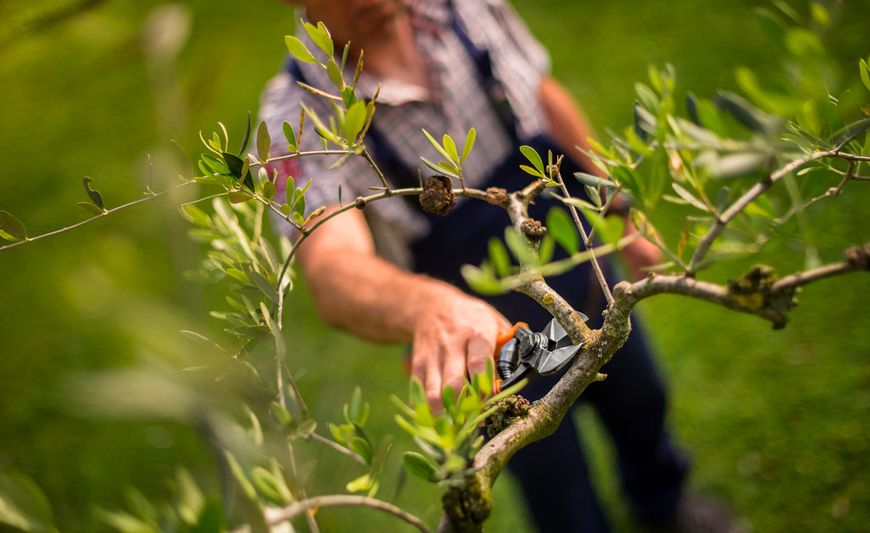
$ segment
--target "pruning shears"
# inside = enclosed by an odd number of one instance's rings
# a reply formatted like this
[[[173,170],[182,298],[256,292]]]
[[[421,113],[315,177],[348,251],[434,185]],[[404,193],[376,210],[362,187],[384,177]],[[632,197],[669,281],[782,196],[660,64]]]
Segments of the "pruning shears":
[[[583,343],[573,344],[567,333],[556,319],[552,319],[542,332],[533,332],[525,322],[518,322],[509,330],[501,333],[497,338],[495,352],[496,370],[500,380],[496,388],[500,390],[512,386],[531,372],[543,376],[552,375],[565,367],[582,348]],[[589,319],[583,314],[584,321]]]

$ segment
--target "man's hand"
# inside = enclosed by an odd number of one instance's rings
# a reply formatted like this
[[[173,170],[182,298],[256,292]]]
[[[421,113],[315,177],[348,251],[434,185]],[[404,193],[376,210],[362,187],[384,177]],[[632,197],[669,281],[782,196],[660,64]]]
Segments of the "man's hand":
[[[418,317],[414,330],[411,366],[412,374],[422,381],[430,404],[434,408],[439,405],[443,386],[449,385],[458,391],[463,385],[468,375],[484,370],[487,359],[493,357],[498,334],[511,328],[511,323],[487,303],[445,285],[434,298],[430,298]]]
[[[625,247],[622,251],[634,280],[641,279],[647,275],[643,268],[655,265],[661,262],[662,258],[661,250],[655,245],[639,235],[638,238]],[[626,217],[626,235],[631,235],[638,232],[630,220]]]

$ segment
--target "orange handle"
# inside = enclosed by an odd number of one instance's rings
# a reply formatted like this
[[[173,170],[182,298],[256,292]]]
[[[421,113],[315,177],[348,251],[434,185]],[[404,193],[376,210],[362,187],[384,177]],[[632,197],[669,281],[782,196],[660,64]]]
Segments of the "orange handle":
[[[521,327],[529,328],[528,324],[524,322],[518,322],[513,325],[511,329],[500,333],[499,334],[496,340],[496,345],[494,355],[494,357],[497,357],[503,346],[515,336],[517,331]]]
[[[529,328],[528,324],[524,322],[517,322],[509,330],[499,333],[496,340],[496,345],[493,358],[497,359],[503,346],[515,336],[518,329],[521,327]],[[495,377],[494,389],[495,393],[500,392],[500,386],[502,381],[499,376]]]

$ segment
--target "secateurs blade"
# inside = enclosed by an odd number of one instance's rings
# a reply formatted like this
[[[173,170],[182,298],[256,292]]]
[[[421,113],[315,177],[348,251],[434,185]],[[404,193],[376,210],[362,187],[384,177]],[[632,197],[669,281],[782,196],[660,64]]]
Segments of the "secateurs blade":
[[[565,367],[582,348],[583,343],[573,344],[569,336],[557,320],[552,319],[541,333],[533,332],[526,323],[520,322],[514,325],[512,329],[500,335],[497,341],[496,354],[496,369],[501,381],[500,388],[504,389],[514,384],[531,372],[544,376],[552,375]],[[584,322],[588,318],[583,316]]]

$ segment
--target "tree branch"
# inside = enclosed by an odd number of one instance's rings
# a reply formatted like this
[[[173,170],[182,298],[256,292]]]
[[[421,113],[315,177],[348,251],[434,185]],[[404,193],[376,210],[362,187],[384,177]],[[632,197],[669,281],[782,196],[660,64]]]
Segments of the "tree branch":
[[[829,157],[835,157],[853,161],[870,161],[870,157],[859,156],[842,152],[838,149],[817,152],[805,157],[794,160],[785,165],[751,187],[729,207],[721,214],[715,223],[701,240],[690,261],[688,269],[690,274],[695,274],[699,264],[709,250],[714,240],[721,234],[725,227],[755,200],[781,179],[810,162]]]
[[[354,506],[365,507],[385,512],[398,518],[415,527],[422,532],[426,533],[430,531],[421,519],[388,502],[363,496],[349,495],[328,495],[309,498],[302,501],[296,502],[267,518],[267,525],[274,526],[290,520],[307,510],[330,507]]]

